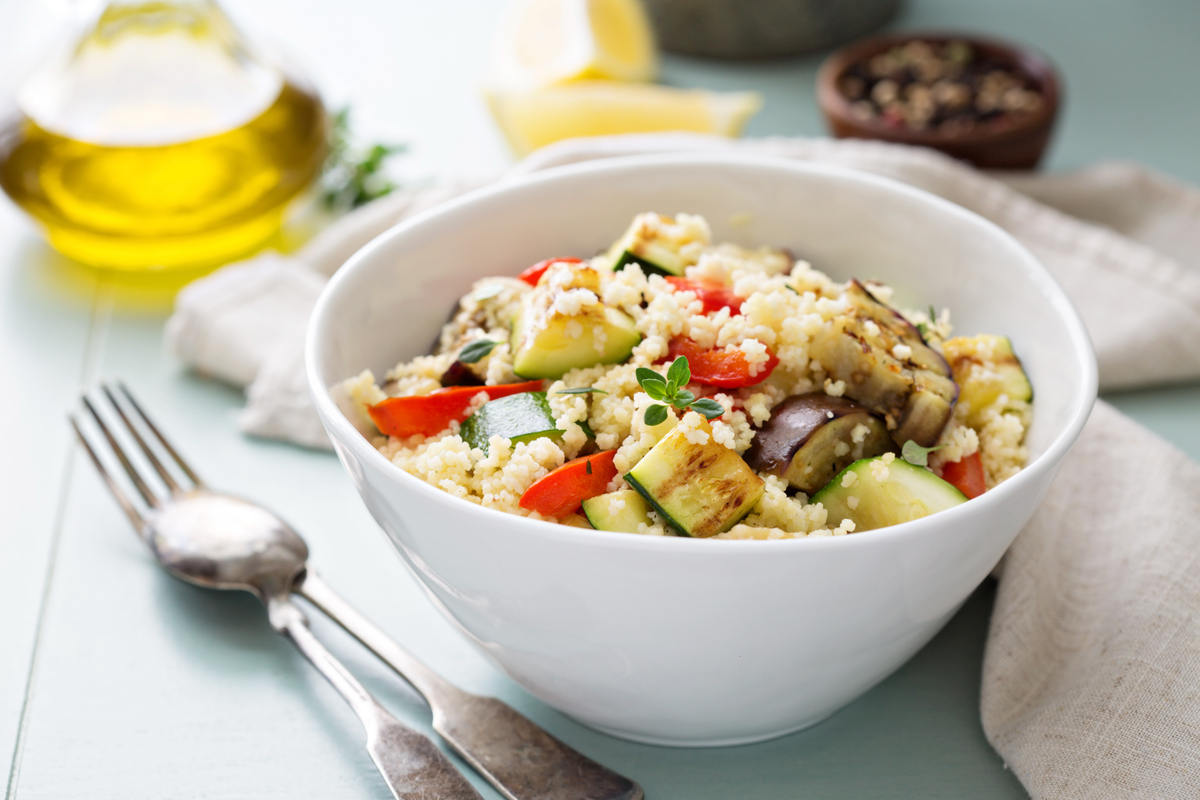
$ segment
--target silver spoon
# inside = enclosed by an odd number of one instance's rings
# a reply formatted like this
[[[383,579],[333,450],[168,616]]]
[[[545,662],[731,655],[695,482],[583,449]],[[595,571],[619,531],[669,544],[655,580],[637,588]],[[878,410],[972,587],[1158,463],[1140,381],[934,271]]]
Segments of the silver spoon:
[[[454,800],[480,797],[430,739],[396,721],[313,635],[302,610],[290,599],[293,592],[305,597],[404,677],[430,703],[434,729],[508,800],[642,800],[642,787],[580,754],[501,701],[463,692],[405,651],[347,604],[307,567],[308,547],[298,533],[272,512],[245,499],[209,490],[149,418],[124,384],[120,385],[121,400],[108,385],[101,391],[157,476],[149,481],[138,471],[90,399],[84,395],[82,402],[147,507],[143,512],[115,482],[74,416],[69,419],[98,472],[140,536],[171,575],[206,588],[243,590],[255,594],[266,606],[272,626],[291,641],[349,703],[366,729],[368,752],[395,796],[401,800]],[[150,433],[158,445],[150,446],[139,427]],[[172,461],[176,470],[166,468],[160,454]]]

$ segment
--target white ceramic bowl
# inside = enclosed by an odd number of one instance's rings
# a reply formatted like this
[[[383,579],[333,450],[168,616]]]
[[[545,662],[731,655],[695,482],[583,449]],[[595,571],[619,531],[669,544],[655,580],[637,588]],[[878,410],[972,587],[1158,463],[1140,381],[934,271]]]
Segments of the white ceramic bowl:
[[[898,667],[933,636],[992,569],[1040,501],[1062,457],[1082,428],[1096,393],[1096,367],[1085,329],[1060,288],[1026,250],[996,226],[950,203],[888,180],[836,168],[757,158],[690,156],[615,159],[555,170],[473,194],[407,221],[368,244],[337,273],[318,303],[308,330],[307,370],[321,419],[367,506],[440,610],[504,671],[540,699],[588,725],[628,739],[678,745],[715,745],[755,741],[811,725],[853,699]],[[595,532],[531,520],[462,502],[403,472],[381,456],[339,411],[327,388],[369,366],[379,375],[397,362],[424,352],[457,299],[480,276],[513,274],[548,255],[591,254],[608,245],[638,211],[702,213],[712,225],[714,240],[785,246],[837,278],[878,278],[894,286],[903,307],[949,306],[958,332],[1009,334],[1036,390],[1030,464],[1020,474],[974,501],[924,519],[850,537],[779,541],[720,541]]]

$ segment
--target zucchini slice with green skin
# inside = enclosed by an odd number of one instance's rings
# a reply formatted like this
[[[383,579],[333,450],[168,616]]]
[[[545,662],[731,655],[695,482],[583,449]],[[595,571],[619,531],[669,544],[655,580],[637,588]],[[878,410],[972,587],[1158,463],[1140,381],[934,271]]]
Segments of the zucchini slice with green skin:
[[[888,462],[882,456],[856,461],[844,469],[810,499],[821,503],[828,512],[827,525],[832,528],[845,519],[853,520],[856,532],[881,528],[917,519],[956,506],[968,500],[963,493],[925,468],[916,466],[898,458]]]
[[[682,276],[688,264],[679,254],[676,248],[654,236],[652,232],[639,215],[624,234],[610,248],[605,257],[605,262],[611,270],[617,271],[632,263],[638,263],[646,273]]]
[[[545,392],[523,392],[489,401],[462,423],[459,435],[468,444],[487,453],[489,449],[489,441],[492,436],[501,436],[515,443],[543,437],[560,437],[563,432],[557,428]]]
[[[513,327],[514,372],[521,377],[530,378],[556,379],[573,369],[600,364],[612,364],[626,361],[641,338],[634,320],[621,311],[601,306],[575,316],[552,316],[531,324],[530,317],[523,313]]]
[[[599,298],[601,287],[600,273],[589,265],[560,262],[552,265],[536,287],[521,298],[520,310],[513,324],[511,340],[514,372],[521,377],[555,379],[573,369],[600,364],[619,363],[627,359],[641,339],[634,320],[623,312],[604,305]]]
[[[677,427],[661,439],[624,477],[671,526],[687,536],[707,537],[726,531],[743,518],[760,499],[764,491],[764,482],[736,452],[712,440],[710,427],[705,423],[702,429],[708,434],[707,442],[700,444],[690,441],[681,427]]]
[[[621,489],[586,499],[582,503],[583,512],[593,528],[606,531],[637,533],[640,524],[650,522],[648,515],[650,507],[646,500],[635,489]]]
[[[1033,400],[1033,389],[1007,337],[983,334],[971,337],[954,337],[943,342],[943,350],[959,389],[959,402],[965,404],[968,410],[968,424],[978,424],[984,412],[994,406],[1004,396],[1012,403],[1027,403]]]

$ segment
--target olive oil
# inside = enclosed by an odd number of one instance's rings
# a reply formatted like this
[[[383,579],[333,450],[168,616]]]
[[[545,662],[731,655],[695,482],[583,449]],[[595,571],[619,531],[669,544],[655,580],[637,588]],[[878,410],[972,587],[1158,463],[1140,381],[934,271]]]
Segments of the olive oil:
[[[254,249],[277,231],[288,204],[312,182],[324,159],[328,129],[325,112],[315,93],[253,56],[216,5],[206,0],[184,2],[110,3],[90,30],[26,84],[18,98],[21,114],[0,130],[0,187],[42,225],[53,247],[85,263],[120,269],[191,267],[222,263]]]

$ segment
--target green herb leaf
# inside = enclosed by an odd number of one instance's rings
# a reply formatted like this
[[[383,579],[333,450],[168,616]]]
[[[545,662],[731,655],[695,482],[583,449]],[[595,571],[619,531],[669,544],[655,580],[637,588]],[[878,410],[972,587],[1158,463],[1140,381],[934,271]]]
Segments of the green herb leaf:
[[[679,356],[673,362],[668,369],[667,374],[667,380],[677,388],[686,386],[690,380],[691,374],[688,359],[684,356]]]
[[[494,340],[486,339],[482,339],[470,343],[463,348],[458,355],[457,360],[463,363],[470,364],[478,362],[488,355],[497,346],[498,342]]]
[[[590,440],[593,440],[597,437],[586,419],[575,422],[583,431],[586,437]]]
[[[665,421],[668,415],[668,410],[665,405],[655,404],[647,408],[644,415],[644,420],[647,425],[652,426],[658,425]]]
[[[658,373],[651,369],[644,367],[638,367],[635,371],[635,376],[639,384],[641,384],[646,380],[657,380],[663,382],[665,385],[665,379]]]
[[[692,409],[712,420],[726,413],[721,404],[710,398],[697,399],[694,393],[684,388],[691,378],[690,364],[685,356],[680,356],[673,361],[667,371],[667,378],[648,368],[640,367],[634,371],[640,386],[652,399],[660,401],[681,410]],[[665,420],[668,408],[662,405],[652,405],[646,410],[645,419],[648,425],[656,425]]]
[[[800,295],[801,293],[794,287],[790,284],[785,284],[785,289],[789,290],[795,294]]]
[[[587,394],[589,393],[606,394],[608,393],[604,390],[592,387],[574,387],[556,391],[555,394],[574,395]]]
[[[593,474],[593,470],[591,461],[589,458],[585,463],[585,468],[586,474],[590,475]]]
[[[919,334],[924,338],[928,335],[929,330],[928,328],[928,324],[924,322],[918,322],[915,326]]]
[[[930,305],[928,310],[930,323],[932,324],[936,323],[938,316],[934,306]]]
[[[652,399],[662,401],[669,401],[669,396],[667,384],[660,378],[648,379],[640,383],[643,389]]]
[[[638,367],[635,371],[635,375],[641,388],[654,400],[667,401],[673,393],[662,375],[646,367]]]
[[[687,408],[696,398],[695,394],[688,390],[681,390],[676,393],[672,400],[672,404],[677,408]]]
[[[723,406],[715,400],[711,398],[701,398],[691,403],[691,409],[696,411],[706,417],[706,419],[711,420],[718,418],[724,414],[725,410]]]
[[[902,458],[909,463],[915,466],[928,467],[928,455],[944,446],[924,447],[910,439],[905,441],[902,447],[901,452]]]

